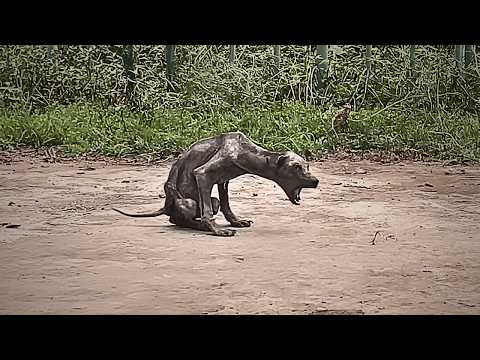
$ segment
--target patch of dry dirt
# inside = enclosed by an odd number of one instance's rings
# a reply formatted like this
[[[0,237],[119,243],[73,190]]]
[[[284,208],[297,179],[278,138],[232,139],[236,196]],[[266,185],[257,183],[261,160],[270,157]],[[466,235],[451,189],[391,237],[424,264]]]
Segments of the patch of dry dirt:
[[[480,309],[480,167],[427,165],[407,162],[385,165],[370,162],[326,161],[312,164],[312,171],[320,180],[319,188],[302,191],[302,206],[293,206],[274,182],[246,174],[230,183],[232,209],[240,216],[255,220],[251,228],[239,229],[235,238],[223,238],[173,226],[166,217],[139,219],[125,217],[110,210],[114,206],[130,211],[146,211],[160,208],[164,199],[159,199],[170,163],[151,166],[116,165],[103,162],[78,162],[47,163],[38,159],[10,157],[0,165],[0,314],[418,314],[478,314]],[[220,213],[219,222],[228,226]]]

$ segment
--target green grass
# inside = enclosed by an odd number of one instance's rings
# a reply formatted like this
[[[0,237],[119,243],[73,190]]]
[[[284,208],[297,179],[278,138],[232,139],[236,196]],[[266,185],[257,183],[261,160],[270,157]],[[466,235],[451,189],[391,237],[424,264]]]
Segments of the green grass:
[[[91,105],[55,106],[39,113],[30,114],[26,111],[0,110],[0,148],[5,149],[27,146],[39,147],[56,146],[65,154],[70,155],[89,153],[113,156],[148,154],[158,158],[174,155],[199,139],[227,131],[241,131],[261,145],[274,151],[290,150],[304,155],[309,159],[318,158],[327,153],[339,150],[350,151],[379,151],[441,160],[452,159],[476,161],[480,160],[480,120],[474,115],[468,114],[440,112],[430,113],[410,111],[403,108],[361,110],[352,114],[348,128],[337,135],[331,128],[331,119],[336,109],[321,110],[296,103],[290,103],[284,106],[267,109],[255,108],[201,112],[178,109],[169,109],[140,113]]]

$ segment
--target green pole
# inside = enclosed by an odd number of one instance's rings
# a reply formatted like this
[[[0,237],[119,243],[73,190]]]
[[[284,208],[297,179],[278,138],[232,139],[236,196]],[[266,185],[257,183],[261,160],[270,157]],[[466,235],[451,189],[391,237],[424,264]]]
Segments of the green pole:
[[[416,49],[415,45],[410,45],[409,54],[410,72],[412,76],[412,77],[416,77]]]
[[[316,85],[319,90],[323,88],[324,82],[326,80],[328,73],[328,45],[317,45],[316,48],[317,63],[316,76]]]
[[[234,45],[230,45],[229,50],[229,61],[231,64],[235,63],[236,59],[236,46]]]
[[[365,56],[366,64],[367,76],[369,76],[371,71],[371,65],[372,49],[372,45],[366,45],[366,49]]]
[[[463,77],[464,66],[465,62],[465,45],[456,45],[455,48],[455,53],[456,65],[459,71],[461,76]]]
[[[123,62],[127,80],[127,84],[126,91],[127,101],[130,103],[133,99],[134,95],[135,77],[135,68],[133,56],[133,45],[124,45],[122,55]]]
[[[168,82],[167,87],[170,91],[175,91],[176,69],[175,47],[175,45],[166,45],[165,51],[166,61],[167,78]]]
[[[278,72],[280,68],[280,47],[279,45],[275,45],[273,48],[275,64],[276,69],[277,69]]]
[[[475,54],[475,46],[473,45],[465,45],[465,66],[467,66],[473,61]]]

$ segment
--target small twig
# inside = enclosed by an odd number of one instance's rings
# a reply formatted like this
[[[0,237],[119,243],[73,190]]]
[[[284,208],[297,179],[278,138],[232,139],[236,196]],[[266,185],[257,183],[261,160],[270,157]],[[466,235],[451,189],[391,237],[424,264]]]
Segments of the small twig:
[[[383,231],[377,230],[371,242],[371,245],[375,245],[375,242],[377,235],[381,232]]]
[[[409,99],[417,97],[419,97],[422,95],[409,95],[408,93],[408,95],[401,99],[379,110],[373,114],[367,117],[365,120],[367,120],[383,112],[389,108],[398,104]]]
[[[378,234],[383,233],[384,240],[393,239],[396,241],[397,241],[397,237],[393,234],[384,235],[386,234],[383,231],[379,230],[377,230],[371,242],[371,245],[375,245],[375,241]]]
[[[345,187],[363,188],[366,189],[370,189],[372,188],[362,185],[357,185],[347,184],[342,185]]]

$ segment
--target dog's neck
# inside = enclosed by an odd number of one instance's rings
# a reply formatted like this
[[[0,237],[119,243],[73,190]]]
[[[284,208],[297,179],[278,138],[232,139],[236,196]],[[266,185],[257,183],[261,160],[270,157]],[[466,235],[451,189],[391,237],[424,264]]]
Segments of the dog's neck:
[[[260,147],[257,147],[255,153],[256,151],[256,157],[251,163],[250,167],[249,172],[255,175],[277,182],[278,180],[278,159],[283,154],[269,151]],[[258,159],[263,159],[259,162]]]

